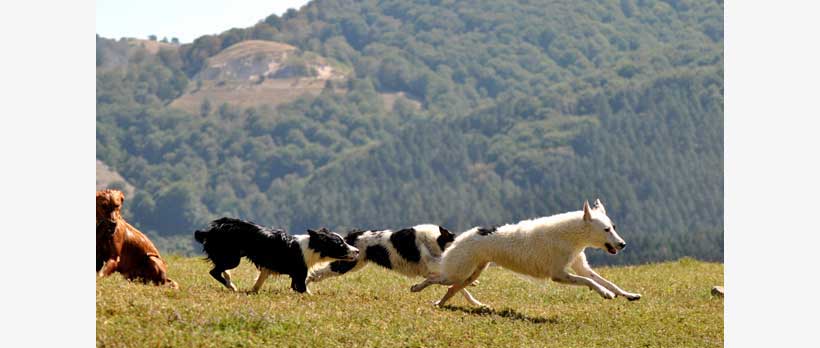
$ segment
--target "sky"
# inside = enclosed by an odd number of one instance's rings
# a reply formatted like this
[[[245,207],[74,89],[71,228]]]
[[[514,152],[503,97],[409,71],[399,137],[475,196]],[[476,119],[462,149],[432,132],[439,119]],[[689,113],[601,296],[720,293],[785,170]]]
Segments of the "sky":
[[[150,35],[155,35],[160,39],[177,37],[183,43],[188,43],[201,36],[220,33],[232,28],[248,28],[273,13],[280,15],[290,8],[297,9],[306,4],[309,0],[241,0],[237,1],[217,0],[175,0],[171,1],[157,0],[96,0],[96,33],[103,37],[117,39],[123,37],[146,38]]]

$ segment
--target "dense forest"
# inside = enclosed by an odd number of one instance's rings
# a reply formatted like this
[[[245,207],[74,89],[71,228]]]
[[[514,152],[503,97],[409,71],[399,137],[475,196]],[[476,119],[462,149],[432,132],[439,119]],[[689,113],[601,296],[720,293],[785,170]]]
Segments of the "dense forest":
[[[183,253],[196,252],[190,233],[214,218],[228,215],[286,228],[295,233],[323,225],[342,232],[350,228],[398,228],[420,223],[438,223],[458,232],[482,224],[502,224],[581,208],[583,201],[600,197],[630,247],[616,258],[595,250],[588,255],[595,264],[641,263],[686,257],[723,261],[723,1],[691,0],[612,0],[590,1],[506,0],[461,1],[431,0],[315,0],[300,9],[266,17],[254,26],[201,37],[189,44],[164,46],[154,54],[128,46],[124,41],[97,37],[97,156],[137,188],[125,203],[126,219],[154,237],[162,250]],[[235,105],[203,103],[198,113],[172,108],[170,102],[189,91],[208,58],[244,40],[278,41],[324,57],[352,72],[345,80],[329,81],[318,95],[306,95],[283,105],[242,108]],[[388,106],[382,95],[399,92],[408,97]]]

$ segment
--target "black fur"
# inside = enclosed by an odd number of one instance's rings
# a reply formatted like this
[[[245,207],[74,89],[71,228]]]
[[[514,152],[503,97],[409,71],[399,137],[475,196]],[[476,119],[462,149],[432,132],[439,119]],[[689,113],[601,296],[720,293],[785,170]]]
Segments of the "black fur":
[[[349,271],[355,267],[357,263],[357,261],[335,261],[330,263],[330,269],[334,272],[341,274],[347,273]]]
[[[223,285],[228,286],[228,281],[221,276],[223,271],[232,269],[238,266],[242,257],[245,257],[258,267],[268,269],[276,273],[289,275],[292,281],[291,288],[300,293],[306,291],[305,281],[308,269],[301,249],[296,239],[281,229],[273,229],[250,222],[231,218],[222,218],[212,222],[207,231],[196,231],[194,235],[195,239],[202,244],[207,259],[213,263],[214,267],[209,273]],[[310,231],[309,247],[325,256],[340,259],[346,257],[349,248],[340,237],[327,231],[324,227],[318,232]]]
[[[498,226],[485,227],[481,226],[483,227],[478,227],[478,229],[477,231],[479,235],[486,236],[496,232]]]
[[[390,240],[394,247],[402,257],[409,261],[418,263],[421,259],[420,252],[416,244],[415,229],[411,228],[407,228],[391,233]]]
[[[455,235],[444,227],[439,226],[440,234],[440,235],[437,239],[437,243],[441,250],[444,251],[448,245],[448,243],[450,243],[454,241],[455,237]]]
[[[372,261],[379,265],[388,269],[392,269],[392,264],[389,257],[389,253],[387,249],[380,245],[372,245],[366,248],[366,252],[367,256],[367,260]]]
[[[201,244],[204,243],[207,233],[204,231],[200,231],[198,230],[194,232],[194,234],[195,240]]]
[[[355,246],[356,243],[359,237],[365,232],[367,231],[364,230],[351,230],[350,232],[349,230],[347,234],[344,238],[346,243],[350,245]]]
[[[330,265],[331,270],[337,273],[343,274],[346,273],[356,266],[357,261],[332,261]],[[344,238],[346,243],[352,246],[355,246],[358,239],[366,230],[350,230]]]

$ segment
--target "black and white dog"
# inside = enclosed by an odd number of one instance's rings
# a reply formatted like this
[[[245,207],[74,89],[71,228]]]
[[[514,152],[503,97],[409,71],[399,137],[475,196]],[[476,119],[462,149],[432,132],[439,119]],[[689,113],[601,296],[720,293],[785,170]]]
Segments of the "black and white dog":
[[[354,261],[335,261],[317,268],[308,277],[308,283],[315,282],[359,270],[371,262],[409,277],[427,277],[439,272],[440,258],[445,249],[451,245],[455,238],[454,234],[445,228],[437,225],[429,224],[424,224],[396,231],[388,230],[371,230],[363,231],[359,230],[349,232],[345,238],[346,243],[357,247],[361,252],[360,257]]]
[[[215,267],[208,273],[232,291],[238,290],[232,282],[228,271],[238,266],[243,256],[256,265],[260,272],[252,291],[256,293],[271,274],[285,274],[291,276],[291,288],[300,293],[308,292],[306,280],[310,268],[318,263],[337,260],[354,261],[359,253],[358,249],[345,243],[341,236],[324,228],[317,231],[308,230],[308,235],[290,235],[283,230],[264,227],[248,221],[224,217],[213,221],[206,231],[194,231],[194,238],[203,245],[203,250]]]

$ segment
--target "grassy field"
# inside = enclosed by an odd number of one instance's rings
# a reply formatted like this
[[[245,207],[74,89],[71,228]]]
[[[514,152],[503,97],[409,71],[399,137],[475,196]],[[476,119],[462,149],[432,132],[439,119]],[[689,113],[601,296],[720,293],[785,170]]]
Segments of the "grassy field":
[[[258,295],[244,293],[253,283],[257,271],[245,261],[231,273],[241,292],[230,293],[207,274],[209,265],[200,258],[168,257],[169,273],[181,286],[180,291],[126,282],[120,275],[97,280],[96,309],[96,342],[99,347],[445,347],[723,347],[723,299],[710,296],[711,286],[723,284],[723,265],[686,259],[674,262],[628,267],[596,268],[601,274],[627,290],[642,293],[643,299],[631,303],[622,298],[607,301],[588,289],[526,279],[500,268],[490,268],[482,274],[479,285],[470,289],[476,298],[494,308],[483,310],[472,307],[460,296],[454,297],[446,308],[436,309],[430,304],[445,293],[445,287],[431,287],[420,293],[409,293],[409,287],[416,281],[371,265],[359,272],[311,285],[313,296],[301,295],[289,290],[289,278],[285,276],[270,278]]]

